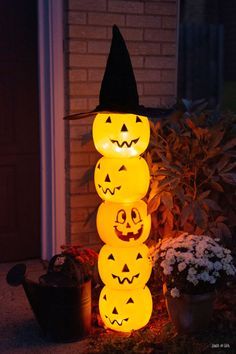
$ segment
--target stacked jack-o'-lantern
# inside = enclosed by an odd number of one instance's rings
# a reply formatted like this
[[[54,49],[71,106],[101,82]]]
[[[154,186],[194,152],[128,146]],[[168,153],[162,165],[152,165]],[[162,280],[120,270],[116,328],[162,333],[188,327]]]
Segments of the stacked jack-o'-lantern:
[[[123,38],[118,28],[114,24],[112,42],[100,91],[99,104],[93,111],[75,114],[67,119],[79,119],[90,116],[95,116],[93,127],[93,138],[96,149],[103,155],[96,164],[94,177],[96,190],[103,201],[99,207],[97,215],[97,228],[100,237],[105,243],[100,252],[98,261],[99,273],[105,285],[100,294],[99,305],[101,317],[106,327],[119,331],[128,332],[145,326],[151,317],[152,309],[152,299],[151,294],[146,284],[151,273],[151,264],[148,258],[148,248],[144,243],[148,238],[151,226],[151,219],[147,212],[147,204],[142,200],[147,192],[149,185],[149,171],[146,161],[140,156],[148,146],[150,133],[149,122],[147,116],[160,116],[167,113],[157,109],[140,106],[136,83],[128,51]]]
[[[151,275],[151,265],[148,255],[148,247],[143,243],[149,235],[151,223],[150,217],[147,213],[147,205],[142,199],[148,191],[150,176],[146,161],[140,156],[148,146],[150,134],[149,122],[147,117],[137,113],[125,112],[124,105],[118,112],[110,111],[97,114],[93,124],[93,138],[96,149],[103,155],[96,164],[94,177],[97,193],[104,201],[99,207],[97,215],[97,227],[100,238],[106,243],[99,252],[98,267],[100,276],[105,285],[101,292],[99,302],[100,315],[106,327],[119,331],[126,332],[140,328],[147,324],[150,318],[152,310],[152,298],[146,283]],[[114,54],[114,42],[119,40],[123,50],[128,51],[119,32],[115,27],[113,31],[113,40],[108,62]]]
[[[102,248],[99,254],[98,265],[100,276],[105,285],[100,295],[99,306],[101,316],[106,326],[114,330],[126,332],[143,327],[149,321],[152,310],[152,298],[146,283],[151,275],[151,264],[148,258],[148,247],[143,243],[148,237],[151,223],[150,217],[147,213],[147,204],[141,200],[147,192],[149,185],[149,171],[146,161],[140,155],[148,146],[150,129],[147,117],[130,114],[121,114],[108,113],[96,115],[93,126],[93,136],[95,145],[98,151],[104,155],[97,163],[95,170],[95,184],[97,192],[104,201],[99,207],[97,215],[97,227],[100,237],[106,244]]]

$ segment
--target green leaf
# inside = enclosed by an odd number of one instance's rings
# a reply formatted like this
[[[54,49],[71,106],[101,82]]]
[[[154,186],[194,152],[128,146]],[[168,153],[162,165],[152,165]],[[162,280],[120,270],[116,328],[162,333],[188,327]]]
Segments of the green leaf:
[[[175,190],[175,194],[181,202],[182,203],[184,203],[185,199],[185,195],[184,190],[181,186],[178,186]]]
[[[224,236],[230,238],[232,237],[231,231],[230,230],[226,224],[222,223],[217,223],[217,228],[220,229],[223,235]]]
[[[213,131],[211,143],[211,148],[213,148],[217,147],[222,140],[225,134],[225,133],[224,129],[223,131],[218,130],[214,132]]]
[[[211,191],[210,190],[206,190],[208,191],[205,191],[199,195],[198,199],[204,199],[205,198],[209,195]]]
[[[155,195],[148,203],[148,207],[147,208],[148,214],[150,214],[157,210],[160,204],[160,197],[159,195]]]
[[[155,135],[156,135],[156,129],[154,124],[150,119],[149,121],[151,132],[152,133]]]
[[[149,167],[149,169],[152,165],[152,160],[150,152],[148,152],[145,154],[145,158]]]
[[[224,215],[219,215],[216,219],[215,221],[218,222],[222,222],[228,219],[226,218],[228,217],[222,216]]]
[[[213,189],[214,189],[220,192],[224,192],[224,190],[222,186],[218,183],[213,181],[210,182],[210,183]]]
[[[236,162],[228,164],[224,169],[223,167],[223,171],[224,173],[229,171],[235,168],[236,168]]]
[[[155,196],[158,194],[159,194],[158,181],[156,179],[152,179],[150,185],[150,190],[148,198],[149,201]]]
[[[223,146],[223,151],[226,151],[234,147],[235,145],[236,147],[236,137],[234,138],[228,142]]]
[[[175,178],[171,177],[167,177],[165,178],[161,181],[159,183],[159,187],[163,187],[163,188],[170,185],[171,182],[175,182],[174,181]]]
[[[157,173],[156,172],[156,176],[169,176],[174,177],[177,175],[171,171],[163,170],[159,169]]]
[[[215,211],[220,211],[222,210],[220,206],[216,203],[217,202],[211,199],[205,198],[207,199],[202,200],[202,203],[205,204],[211,209]]]
[[[215,237],[216,238],[220,238],[221,240],[222,236],[221,230],[216,227],[212,227],[214,228],[210,228],[210,230],[209,230]]]
[[[208,216],[206,212],[201,207],[198,203],[195,203],[194,208],[194,220],[197,226],[198,226],[203,229],[206,229],[207,227],[208,220]]]
[[[194,229],[193,225],[187,222],[185,222],[185,224],[183,226],[183,231],[190,233],[191,233],[195,230]]]
[[[171,231],[173,228],[174,217],[173,214],[169,211],[171,210],[167,210],[167,215],[166,213],[167,218],[166,216],[166,221],[169,225]]]
[[[220,153],[222,149],[219,147],[217,147],[211,150],[207,151],[207,155],[206,158],[203,159],[203,161],[205,161],[210,158],[212,158],[219,154]]]
[[[224,182],[235,185],[236,183],[236,173],[224,173],[220,174],[220,175],[224,181]]]
[[[193,209],[191,205],[188,205],[186,206],[182,209],[180,218],[181,220],[181,226],[184,226],[189,217],[193,212]]]
[[[223,156],[219,161],[217,164],[217,166],[216,166],[218,171],[220,171],[227,165],[230,160],[230,157],[226,156],[228,155],[223,155]]]
[[[167,209],[171,210],[173,207],[173,200],[172,196],[170,192],[163,191],[161,194],[161,200],[166,207]]]

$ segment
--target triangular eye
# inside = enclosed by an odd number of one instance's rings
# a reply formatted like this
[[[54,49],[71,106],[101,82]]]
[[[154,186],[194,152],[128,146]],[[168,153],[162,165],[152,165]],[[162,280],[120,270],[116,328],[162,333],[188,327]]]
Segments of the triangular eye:
[[[106,293],[103,297],[104,300],[107,300]]]
[[[111,119],[110,116],[106,119],[106,123],[111,123]]]
[[[133,303],[134,303],[133,299],[130,297],[126,303],[126,304]]]
[[[127,171],[127,169],[123,164],[119,169],[118,171]]]
[[[141,254],[139,252],[136,258],[136,260],[142,258],[143,258]]]
[[[136,117],[136,123],[141,122],[143,121],[137,116]]]
[[[113,255],[111,253],[108,257],[109,260],[115,260]]]
[[[97,166],[98,169],[100,169],[100,162]]]

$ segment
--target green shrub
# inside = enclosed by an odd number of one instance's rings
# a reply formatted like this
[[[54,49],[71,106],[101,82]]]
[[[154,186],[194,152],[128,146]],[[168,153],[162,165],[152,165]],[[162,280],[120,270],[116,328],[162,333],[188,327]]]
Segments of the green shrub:
[[[148,210],[152,214],[153,228],[153,237],[157,239],[167,235],[174,236],[183,231],[198,235],[205,234],[218,238],[227,243],[231,242],[236,222],[236,211],[235,196],[236,174],[236,116],[231,113],[218,114],[206,111],[187,113],[177,111],[155,123],[151,122],[151,136],[149,148],[145,154],[151,173],[151,180],[148,198]]]

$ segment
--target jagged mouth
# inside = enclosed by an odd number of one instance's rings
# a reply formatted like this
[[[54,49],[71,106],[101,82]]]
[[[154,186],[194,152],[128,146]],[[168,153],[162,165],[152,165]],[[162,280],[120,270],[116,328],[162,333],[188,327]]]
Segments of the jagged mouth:
[[[117,319],[111,320],[106,314],[105,317],[109,320],[112,325],[114,325],[114,323],[116,323],[120,326],[122,326],[122,325],[125,320],[126,323],[129,319],[130,318],[126,318],[121,320],[115,320]]]
[[[108,192],[112,195],[114,195],[116,190],[120,190],[121,186],[116,187],[112,188],[114,189],[112,190],[109,188],[104,189],[99,183],[98,186],[101,190],[102,188],[102,192],[105,194],[109,193]]]
[[[124,141],[121,143],[118,142],[120,141],[111,139],[110,140],[113,144],[117,144],[119,148],[121,148],[125,146],[126,144],[126,147],[130,148],[132,145],[133,144],[137,144],[137,143],[139,140],[139,138],[135,139],[134,139],[129,142],[131,143],[126,142],[128,141]]]
[[[119,284],[124,284],[125,280],[126,281],[130,284],[132,284],[134,279],[139,277],[140,273],[137,274],[131,277],[133,278],[129,279],[126,277],[121,280],[121,278],[119,276],[112,274],[113,279],[118,279]]]
[[[127,235],[125,235],[120,231],[118,230],[117,226],[114,226],[114,227],[117,237],[123,241],[129,242],[130,241],[139,239],[139,238],[141,235],[143,231],[143,226],[142,224],[139,230],[138,230],[136,234],[135,234],[132,232],[128,232]]]

